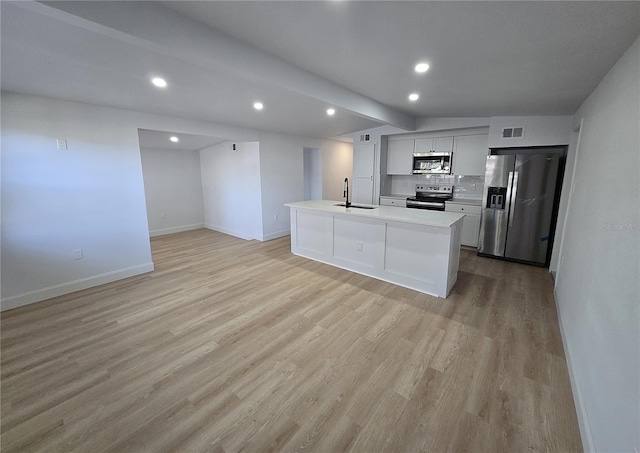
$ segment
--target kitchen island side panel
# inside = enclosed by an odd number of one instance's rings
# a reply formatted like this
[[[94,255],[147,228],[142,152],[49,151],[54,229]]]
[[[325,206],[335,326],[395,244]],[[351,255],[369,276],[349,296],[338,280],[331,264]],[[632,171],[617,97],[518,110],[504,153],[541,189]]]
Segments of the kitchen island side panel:
[[[422,288],[428,288],[430,293],[442,297],[446,296],[448,257],[450,237],[450,229],[419,225],[394,222],[388,222],[387,227],[385,254],[385,273],[392,275],[397,282],[404,286],[418,285]]]
[[[462,219],[452,225],[449,246],[449,256],[446,294],[448,294],[456,283],[459,268],[460,252],[460,244],[462,239],[463,219]]]

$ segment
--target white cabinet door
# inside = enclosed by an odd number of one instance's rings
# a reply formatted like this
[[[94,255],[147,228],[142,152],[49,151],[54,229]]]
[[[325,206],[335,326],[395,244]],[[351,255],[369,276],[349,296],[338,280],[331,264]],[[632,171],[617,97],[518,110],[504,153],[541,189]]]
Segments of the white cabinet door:
[[[414,140],[410,139],[403,140],[388,141],[387,154],[387,175],[408,175],[412,174],[414,144]]]
[[[472,247],[477,247],[478,243],[478,239],[480,223],[480,215],[476,214],[470,214],[468,212],[463,220],[463,226],[461,234],[461,244]]]
[[[415,140],[415,152],[451,152],[453,148],[453,136],[445,136],[441,137],[418,139]]]
[[[433,147],[433,141],[432,137],[427,139],[416,139],[415,142],[415,152],[418,153],[431,152]]]
[[[449,137],[437,137],[433,139],[433,152],[451,152],[453,149],[453,137],[447,136]]]
[[[445,212],[453,212],[465,214],[461,234],[461,244],[466,246],[477,247],[478,243],[479,229],[480,229],[481,207],[476,205],[471,205],[445,202]]]
[[[354,147],[354,170],[353,193],[351,200],[354,203],[360,203],[373,204],[374,179],[375,157],[375,144],[363,144]]]
[[[455,137],[455,146],[453,156],[453,174],[460,175],[477,175],[481,176],[485,174],[486,157],[488,154],[488,135],[471,135],[469,136],[463,136]]]

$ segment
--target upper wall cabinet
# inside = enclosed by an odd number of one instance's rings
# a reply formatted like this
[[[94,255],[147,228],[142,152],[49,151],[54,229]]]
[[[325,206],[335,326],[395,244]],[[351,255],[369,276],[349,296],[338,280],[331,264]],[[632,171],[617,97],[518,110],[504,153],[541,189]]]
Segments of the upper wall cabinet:
[[[451,152],[453,148],[453,144],[454,138],[451,136],[446,136],[442,137],[438,137],[418,139],[415,140],[415,152],[419,153],[426,152]]]
[[[414,143],[414,139],[404,139],[402,140],[389,140],[387,147],[387,175],[408,175],[412,174]]]
[[[486,157],[489,151],[488,144],[488,135],[470,135],[466,136],[455,136],[453,158],[453,174],[458,175],[477,175],[481,176],[485,175]]]

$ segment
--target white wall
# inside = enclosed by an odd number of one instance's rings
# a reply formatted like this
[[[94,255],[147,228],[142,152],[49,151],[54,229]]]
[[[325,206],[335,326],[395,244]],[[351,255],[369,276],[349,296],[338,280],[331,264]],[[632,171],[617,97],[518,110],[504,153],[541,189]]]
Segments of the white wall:
[[[151,149],[141,148],[141,154],[149,232],[150,236],[155,236],[204,227],[203,193],[201,180],[200,159],[199,151],[187,150],[161,149]]]
[[[352,176],[352,145],[348,143],[333,141],[290,136],[279,134],[264,134],[260,141],[260,168],[262,191],[263,241],[290,234],[289,208],[284,206],[284,203],[304,200],[304,174],[303,151],[305,147],[322,149],[323,172],[323,198],[337,200],[342,199],[342,190],[344,178]]]
[[[303,200],[303,150],[304,146],[323,149],[323,196],[339,199],[334,192],[341,193],[343,173],[351,174],[351,144],[335,141],[271,133],[226,125],[12,93],[2,92],[2,310],[7,309],[152,270],[141,161],[137,129],[170,130],[177,134],[210,135],[240,142],[265,142],[265,151],[260,146],[260,162],[262,198],[261,213],[263,222],[260,240],[289,234],[289,213],[284,202]],[[67,151],[55,150],[55,138],[66,138],[70,144]],[[73,260],[73,250],[82,248],[85,259]],[[273,220],[273,212],[278,213],[278,220]]]
[[[125,277],[151,271],[153,267],[151,258],[137,129],[128,125],[127,117],[113,114],[112,110],[84,104],[66,103],[38,97],[2,94],[2,310],[7,309]],[[67,139],[68,150],[58,150],[55,143],[58,138]],[[83,259],[74,259],[75,249],[82,249]]]
[[[262,240],[262,207],[260,165],[260,151],[258,142],[235,142],[236,150],[232,150],[231,141],[200,151],[200,162],[204,209],[205,227],[245,239],[257,239]]]
[[[304,182],[304,200],[318,200],[322,199],[322,151],[317,148],[304,148],[303,152]]]
[[[347,177],[352,181],[353,169],[353,147],[350,143],[323,141],[322,157],[323,199],[328,200],[343,200],[343,194],[344,178]]]
[[[512,147],[521,147],[555,145],[569,145],[571,138],[573,116],[526,116],[524,117],[491,117],[489,131],[489,148]],[[520,125],[525,127],[523,138],[502,138],[502,129],[508,127],[519,127]]]
[[[463,118],[430,118],[418,118],[416,125],[416,130],[421,131],[436,131],[440,130],[463,129],[480,128],[489,126],[490,121],[489,117],[481,117],[473,118],[475,117]]]
[[[576,125],[582,123],[575,161],[575,190],[568,201],[567,214],[555,290],[563,337],[586,450],[609,452],[640,450],[640,291],[639,287],[640,267],[640,176],[640,37],[611,70],[574,116]]]
[[[576,149],[579,136],[579,132],[574,128],[568,148],[565,166],[565,170],[558,211],[555,234],[549,268],[550,272],[556,277],[562,245],[564,237],[564,227],[568,202],[570,195],[576,156]]]
[[[268,240],[290,234],[289,208],[284,206],[285,203],[304,200],[304,148],[319,148],[322,155],[322,167],[323,199],[341,200],[344,177],[352,177],[352,146],[348,143],[276,134],[262,133],[260,141],[249,146],[244,142],[235,154],[230,149],[229,143],[214,147],[219,153],[213,153],[209,150],[201,151],[205,215],[205,227],[248,239]],[[244,212],[233,214],[231,208],[238,209],[239,204],[226,204],[219,193],[224,193],[236,200],[250,203],[251,209],[244,208]]]

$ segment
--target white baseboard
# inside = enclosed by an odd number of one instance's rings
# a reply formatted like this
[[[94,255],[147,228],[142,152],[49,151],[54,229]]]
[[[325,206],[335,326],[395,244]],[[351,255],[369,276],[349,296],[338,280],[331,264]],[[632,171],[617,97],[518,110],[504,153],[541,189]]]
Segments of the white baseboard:
[[[561,337],[566,358],[572,392],[581,436],[583,452],[596,452],[595,448],[587,412],[584,406],[581,396],[580,385],[578,381],[573,362],[571,358],[572,354],[566,339],[566,333],[557,296],[554,289],[554,295],[558,319],[561,333]]]
[[[198,224],[186,225],[156,230],[149,230],[149,236],[152,237],[181,232],[204,228],[205,226],[203,222]]]
[[[211,230],[216,231],[236,237],[247,240],[260,240],[258,237],[235,230],[233,230],[215,225],[207,224],[205,223],[204,227]]]
[[[211,230],[216,231],[236,237],[247,240],[253,240],[266,241],[289,235],[291,233],[289,229],[280,230],[263,235],[253,235],[242,232],[236,230],[232,230],[227,228],[209,224],[205,224],[204,227]]]
[[[130,277],[153,271],[155,266],[150,262],[144,264],[101,274],[37,290],[27,292],[14,296],[3,298],[0,304],[0,311],[8,310],[63,295]]]
[[[285,236],[290,235],[291,233],[290,229],[284,229],[286,230],[281,230],[263,235],[262,240],[263,241],[267,241]]]

